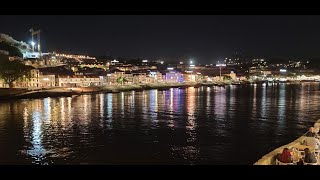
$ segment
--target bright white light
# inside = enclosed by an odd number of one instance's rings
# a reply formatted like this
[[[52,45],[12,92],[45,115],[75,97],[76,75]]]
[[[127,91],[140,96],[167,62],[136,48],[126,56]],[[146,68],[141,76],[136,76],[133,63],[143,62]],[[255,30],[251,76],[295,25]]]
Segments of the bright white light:
[[[280,69],[280,72],[287,72],[287,70],[285,69]]]
[[[142,62],[148,62],[148,60],[142,60]]]
[[[194,61],[190,61],[190,64],[194,63],[192,62]]]
[[[279,81],[284,82],[288,80],[285,78],[280,78]]]
[[[43,78],[43,80],[48,81],[50,79],[48,78]]]
[[[226,64],[216,64],[216,66],[226,66]]]
[[[162,64],[165,62],[163,61],[159,62]]]
[[[170,67],[166,68],[169,70],[173,70],[175,68]]]
[[[31,45],[34,46],[35,44],[35,42],[31,41]]]

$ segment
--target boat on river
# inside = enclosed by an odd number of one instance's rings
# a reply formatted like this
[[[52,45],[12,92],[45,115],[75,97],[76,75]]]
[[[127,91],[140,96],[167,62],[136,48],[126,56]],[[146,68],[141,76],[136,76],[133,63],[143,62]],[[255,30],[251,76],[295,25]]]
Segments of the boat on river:
[[[302,136],[290,143],[277,148],[269,153],[265,155],[260,159],[256,162],[255,161],[254,165],[277,165],[277,161],[276,157],[278,153],[281,153],[284,148],[295,149],[299,151],[299,152],[303,152],[304,149],[308,147],[310,150],[314,152],[314,147],[310,146],[303,145],[304,140],[307,138],[306,133],[302,135]],[[320,128],[320,119],[316,121],[314,125],[314,128]],[[315,164],[312,165],[320,165],[319,153],[318,151],[317,159],[318,157],[318,162]],[[294,163],[290,163],[293,164],[295,164]],[[294,162],[296,163],[298,162]]]

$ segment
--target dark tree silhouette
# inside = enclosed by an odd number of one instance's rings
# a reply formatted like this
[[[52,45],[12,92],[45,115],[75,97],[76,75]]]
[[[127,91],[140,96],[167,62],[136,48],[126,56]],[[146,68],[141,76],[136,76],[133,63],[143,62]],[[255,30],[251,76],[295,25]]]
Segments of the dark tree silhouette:
[[[4,50],[9,52],[9,56],[14,56],[23,57],[23,56],[19,49],[18,48],[11,45],[3,41],[4,42],[0,42],[0,50]]]
[[[23,78],[30,78],[30,72],[31,68],[17,61],[10,61],[8,57],[3,55],[0,55],[0,78],[4,80],[5,83],[9,85],[9,89],[13,87],[13,82],[19,80]]]

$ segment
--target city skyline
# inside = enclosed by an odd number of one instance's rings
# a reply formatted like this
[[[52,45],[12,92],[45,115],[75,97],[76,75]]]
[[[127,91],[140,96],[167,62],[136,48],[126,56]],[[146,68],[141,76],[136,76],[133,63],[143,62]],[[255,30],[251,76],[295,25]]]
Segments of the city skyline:
[[[172,59],[191,58],[200,63],[214,63],[226,57],[239,53],[246,56],[251,56],[264,58],[275,57],[285,57],[308,58],[320,56],[317,50],[317,43],[320,37],[316,35],[320,27],[318,16],[258,16],[254,15],[246,16],[203,15],[199,16],[187,15],[138,15],[122,15],[86,16],[82,15],[74,16],[68,16],[47,15],[43,16],[0,16],[0,21],[5,21],[7,25],[2,28],[1,32],[26,42],[30,42],[31,39],[29,30],[31,27],[42,30],[41,38],[42,48],[45,51],[61,51],[79,54],[85,54],[95,56],[108,56],[156,59]]]
[[[320,145],[320,97],[320,63],[319,44],[320,16],[198,15],[81,15],[75,16],[39,15],[37,16],[0,16],[3,25],[0,29],[0,148],[0,164],[73,165],[135,165],[316,165],[320,165],[319,153]],[[51,8],[40,8],[45,11]],[[59,5],[53,6],[57,10]]]

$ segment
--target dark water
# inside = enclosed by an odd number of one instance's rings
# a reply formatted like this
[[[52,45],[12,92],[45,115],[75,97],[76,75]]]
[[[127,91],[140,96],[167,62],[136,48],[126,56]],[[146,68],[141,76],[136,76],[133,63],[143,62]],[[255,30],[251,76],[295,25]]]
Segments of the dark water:
[[[266,86],[257,85],[202,88],[174,89],[163,91],[154,90],[139,92],[126,92],[115,94],[84,95],[71,98],[51,98],[5,102],[0,102],[0,164],[252,164],[264,155],[277,147],[290,142],[303,134],[320,116],[320,85],[316,83],[303,83],[305,84],[287,85],[283,84]]]

